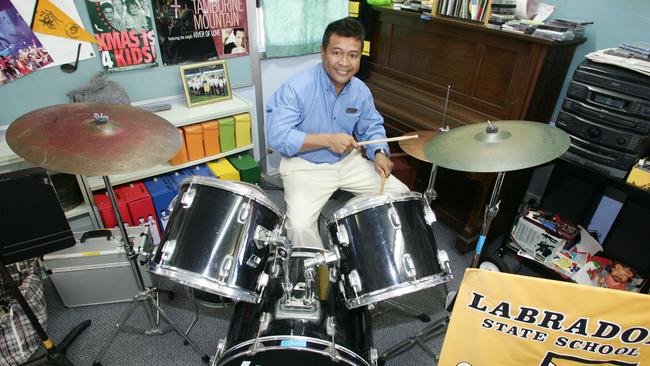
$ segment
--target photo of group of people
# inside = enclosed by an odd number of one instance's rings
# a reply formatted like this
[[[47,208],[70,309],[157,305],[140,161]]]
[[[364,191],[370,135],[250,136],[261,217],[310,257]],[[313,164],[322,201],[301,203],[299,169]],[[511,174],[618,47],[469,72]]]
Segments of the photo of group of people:
[[[43,47],[41,43],[9,0],[0,0],[0,86],[29,74],[53,62],[52,58],[49,54]]]
[[[213,61],[199,64],[185,66],[181,67],[181,73],[188,107],[215,102],[232,98],[225,61]]]
[[[89,5],[89,9],[94,7],[94,13],[91,17],[94,31],[99,32],[125,31],[133,29],[137,29],[152,30],[153,24],[150,16],[150,7],[148,1],[140,0],[104,0],[99,2],[93,1]]]

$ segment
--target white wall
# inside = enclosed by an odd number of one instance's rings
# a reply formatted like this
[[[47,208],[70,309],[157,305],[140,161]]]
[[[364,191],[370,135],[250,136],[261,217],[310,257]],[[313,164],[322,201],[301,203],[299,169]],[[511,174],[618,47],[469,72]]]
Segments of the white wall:
[[[261,61],[262,94],[263,98],[262,102],[265,107],[268,101],[275,91],[290,77],[302,69],[320,62],[320,54],[312,54],[303,56],[283,58],[265,59]],[[270,175],[277,170],[279,166],[280,156],[278,152],[267,154],[266,170]],[[262,122],[265,118],[257,118],[259,128],[263,127]]]

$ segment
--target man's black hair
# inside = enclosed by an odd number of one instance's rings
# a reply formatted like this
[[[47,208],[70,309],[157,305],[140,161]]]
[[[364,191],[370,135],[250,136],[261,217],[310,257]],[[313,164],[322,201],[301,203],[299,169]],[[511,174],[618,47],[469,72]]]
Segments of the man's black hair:
[[[364,29],[361,23],[356,19],[351,17],[347,17],[331,22],[325,29],[322,41],[322,45],[323,49],[326,49],[329,43],[330,38],[332,34],[336,34],[343,37],[353,37],[358,40],[363,44],[365,35]]]

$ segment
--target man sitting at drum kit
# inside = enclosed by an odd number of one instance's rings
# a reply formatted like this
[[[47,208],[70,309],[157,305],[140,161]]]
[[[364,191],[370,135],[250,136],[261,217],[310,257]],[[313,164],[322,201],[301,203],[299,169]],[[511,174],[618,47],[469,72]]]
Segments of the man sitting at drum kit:
[[[393,164],[390,160],[388,146],[385,142],[370,144],[366,147],[367,160],[361,154],[358,141],[386,139],[383,119],[375,107],[372,96],[367,86],[354,76],[359,69],[364,38],[363,26],[354,18],[343,18],[329,24],[325,30],[320,51],[322,62],[299,73],[288,80],[275,92],[267,106],[267,119],[266,130],[269,146],[283,154],[279,169],[281,173],[287,210],[286,230],[294,247],[323,247],[317,228],[319,214],[330,197],[339,188],[357,194],[380,192],[381,180],[386,179],[384,187],[386,193],[408,192],[409,188],[391,174]]]

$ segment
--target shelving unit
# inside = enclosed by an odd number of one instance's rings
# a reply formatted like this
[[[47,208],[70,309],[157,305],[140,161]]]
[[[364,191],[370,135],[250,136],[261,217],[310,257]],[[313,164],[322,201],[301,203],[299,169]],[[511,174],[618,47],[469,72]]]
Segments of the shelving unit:
[[[167,103],[171,105],[171,109],[155,113],[177,127],[213,120],[242,113],[252,113],[252,104],[244,99],[233,94],[233,98],[226,101],[188,108],[184,96],[175,96],[142,101],[132,104],[138,106],[161,103]],[[109,176],[112,187],[123,184],[179,170],[255,149],[252,144],[178,165],[172,165],[167,162],[154,167],[124,174]],[[75,208],[70,215],[78,215],[89,214],[93,226],[97,228],[102,227],[102,221],[92,196],[95,191],[106,189],[102,176],[78,176],[77,179],[81,188],[84,199],[83,207]]]
[[[253,149],[253,144],[246,146],[197,160],[178,165],[163,164],[155,167],[131,173],[113,176],[108,176],[113,186],[119,185],[133,181],[147,178],[174,171],[208,162],[232,155],[247,151]],[[104,189],[105,187],[102,177],[87,177],[88,185],[92,192],[93,191]]]

